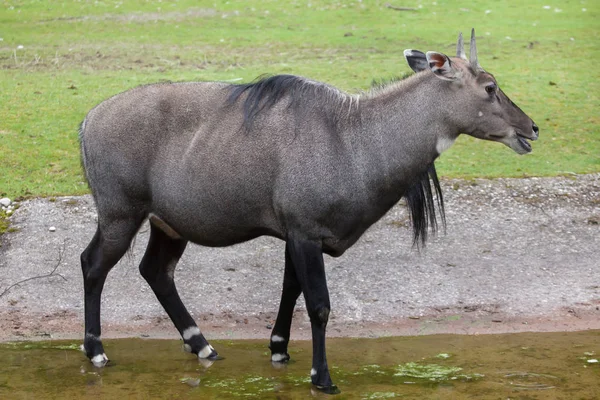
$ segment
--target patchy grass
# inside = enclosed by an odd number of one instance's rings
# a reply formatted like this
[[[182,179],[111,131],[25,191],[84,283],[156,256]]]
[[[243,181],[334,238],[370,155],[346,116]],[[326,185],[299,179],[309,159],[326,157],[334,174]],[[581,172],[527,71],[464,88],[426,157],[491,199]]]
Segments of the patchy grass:
[[[415,11],[394,11],[380,1],[230,1],[226,4],[192,0],[129,2],[107,0],[100,2],[54,2],[24,1],[0,3],[0,69],[0,175],[0,197],[81,194],[88,190],[81,173],[76,128],[89,109],[107,97],[137,85],[165,80],[212,80],[249,81],[264,73],[291,73],[325,81],[350,92],[368,89],[372,80],[400,76],[409,71],[401,54],[405,47],[453,53],[457,32],[477,28],[480,63],[496,75],[505,92],[538,123],[542,134],[531,155],[520,157],[504,146],[463,137],[439,161],[438,173],[451,177],[477,177],[549,175],[600,172],[599,108],[600,84],[589,72],[590,61],[600,58],[598,20],[600,3],[592,1],[567,1],[546,9],[547,2],[503,3],[476,0],[460,1],[414,2]]]
[[[9,231],[10,227],[10,222],[6,213],[4,210],[0,210],[0,236],[1,236],[8,231]]]

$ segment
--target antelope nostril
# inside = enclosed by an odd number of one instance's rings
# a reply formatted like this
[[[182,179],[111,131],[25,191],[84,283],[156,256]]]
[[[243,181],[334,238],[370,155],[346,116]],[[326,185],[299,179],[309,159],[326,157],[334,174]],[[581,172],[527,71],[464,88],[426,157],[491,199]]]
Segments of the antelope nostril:
[[[532,128],[534,133],[538,134],[539,133],[539,129],[537,125],[534,123],[533,122]]]

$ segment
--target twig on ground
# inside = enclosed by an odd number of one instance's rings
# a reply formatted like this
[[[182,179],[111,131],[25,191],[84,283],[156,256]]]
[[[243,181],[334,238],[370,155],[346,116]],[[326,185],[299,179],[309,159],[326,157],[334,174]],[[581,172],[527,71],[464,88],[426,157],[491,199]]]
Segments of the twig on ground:
[[[61,277],[64,281],[68,281],[64,276],[59,273],[56,273],[57,268],[60,266],[65,250],[65,245],[64,241],[62,247],[59,248],[58,255],[58,260],[56,264],[50,273],[42,275],[27,278],[12,284],[5,289],[0,295],[0,299],[14,287],[32,280],[39,279],[48,278],[56,276]]]
[[[402,7],[394,6],[389,3],[386,3],[385,6],[393,10],[400,11],[417,11],[417,8],[407,7]]]

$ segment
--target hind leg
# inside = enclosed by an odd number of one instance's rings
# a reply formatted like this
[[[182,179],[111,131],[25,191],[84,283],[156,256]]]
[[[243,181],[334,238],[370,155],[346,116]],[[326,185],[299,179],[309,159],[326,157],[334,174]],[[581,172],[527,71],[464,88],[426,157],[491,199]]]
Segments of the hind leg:
[[[83,349],[87,356],[95,366],[101,367],[107,363],[108,359],[105,354],[101,340],[101,324],[100,320],[101,296],[103,288],[107,275],[112,268],[122,257],[126,252],[143,219],[115,219],[108,223],[100,224],[91,242],[81,255],[81,262],[84,281],[85,325],[85,333]]]
[[[151,231],[148,246],[140,265],[140,272],[151,287],[159,301],[180,333],[184,341],[184,350],[195,354],[202,359],[213,359],[217,358],[217,353],[205,338],[182,302],[177,292],[174,280],[174,273],[176,265],[187,245],[187,241],[180,238],[174,238],[168,235],[162,230],[151,223]]]

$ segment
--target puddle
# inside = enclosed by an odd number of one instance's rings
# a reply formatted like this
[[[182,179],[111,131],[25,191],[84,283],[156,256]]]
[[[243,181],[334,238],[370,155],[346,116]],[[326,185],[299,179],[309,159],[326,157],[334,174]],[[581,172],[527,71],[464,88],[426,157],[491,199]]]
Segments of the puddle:
[[[343,392],[336,397],[314,392],[310,386],[311,350],[309,341],[294,341],[290,346],[291,363],[281,368],[272,367],[266,340],[230,341],[217,340],[210,342],[225,359],[204,364],[181,350],[181,341],[132,339],[105,340],[105,348],[112,362],[104,369],[94,368],[78,349],[79,341],[61,341],[0,343],[0,398],[20,399],[41,398],[164,398],[217,399],[240,398],[293,399],[311,398],[350,399],[591,399],[600,398],[600,330],[564,333],[528,333],[472,336],[442,335],[372,339],[328,339],[328,359],[333,380]]]

